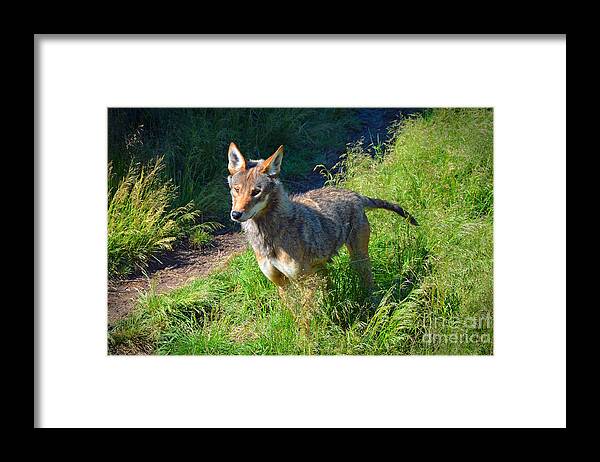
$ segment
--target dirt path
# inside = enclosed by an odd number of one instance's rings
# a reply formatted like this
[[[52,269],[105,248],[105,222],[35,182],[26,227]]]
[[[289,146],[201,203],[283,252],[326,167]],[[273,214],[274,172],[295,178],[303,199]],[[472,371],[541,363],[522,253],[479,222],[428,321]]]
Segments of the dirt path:
[[[109,281],[108,290],[108,328],[131,312],[139,295],[150,288],[150,282],[154,283],[156,292],[161,293],[174,289],[194,279],[205,275],[223,263],[230,257],[244,250],[247,244],[243,235],[236,232],[216,235],[212,245],[201,250],[196,250],[182,247],[160,258],[163,264],[148,268],[147,276],[139,275],[120,281]],[[359,110],[358,117],[362,124],[358,131],[348,134],[349,142],[364,137],[367,147],[372,141],[385,141],[387,137],[387,128],[390,122],[399,116],[400,109],[376,109],[364,108]],[[306,176],[285,182],[290,192],[303,192],[322,187],[325,178],[317,172],[310,171]],[[337,162],[341,152],[324,152],[324,165],[329,169]],[[405,114],[415,110],[401,110]]]
[[[119,281],[109,281],[108,288],[108,326],[111,327],[118,320],[124,317],[131,312],[139,295],[149,289],[151,282],[155,284],[156,293],[163,293],[183,285],[192,280],[207,274],[213,269],[224,263],[228,258],[241,252],[246,249],[246,242],[244,236],[239,233],[230,232],[216,236],[212,244],[203,249],[198,250],[182,247],[175,250],[161,259],[163,265],[156,265],[147,271],[148,277],[140,275]]]

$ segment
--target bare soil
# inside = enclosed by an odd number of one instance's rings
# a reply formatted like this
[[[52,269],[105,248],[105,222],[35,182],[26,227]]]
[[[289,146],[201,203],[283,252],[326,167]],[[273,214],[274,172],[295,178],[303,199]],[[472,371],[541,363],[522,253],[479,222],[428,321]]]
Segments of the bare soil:
[[[233,232],[215,235],[214,240],[211,244],[201,249],[193,249],[186,246],[182,246],[163,256],[159,257],[162,263],[156,263],[150,266],[145,275],[138,274],[126,279],[108,282],[108,327],[113,326],[115,322],[129,314],[135,305],[136,301],[140,294],[149,290],[152,283],[157,293],[163,293],[183,285],[190,281],[207,274],[212,270],[246,249],[246,239],[241,233]]]

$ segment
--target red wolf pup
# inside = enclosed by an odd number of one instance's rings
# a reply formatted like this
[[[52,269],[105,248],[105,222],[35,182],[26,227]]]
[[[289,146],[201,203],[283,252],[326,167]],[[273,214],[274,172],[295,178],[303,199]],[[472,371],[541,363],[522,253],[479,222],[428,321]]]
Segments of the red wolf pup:
[[[228,149],[228,182],[232,198],[231,219],[240,223],[253,249],[260,268],[264,275],[281,289],[291,280],[295,280],[313,273],[333,257],[343,245],[347,246],[353,266],[357,269],[366,287],[371,290],[373,284],[368,249],[370,229],[365,210],[379,208],[390,210],[409,220],[411,224],[418,225],[415,219],[407,213],[398,205],[383,200],[366,197],[351,191],[330,187],[312,190],[302,194],[288,196],[278,178],[283,156],[283,146],[279,147],[275,153],[265,160],[246,160],[233,141]]]

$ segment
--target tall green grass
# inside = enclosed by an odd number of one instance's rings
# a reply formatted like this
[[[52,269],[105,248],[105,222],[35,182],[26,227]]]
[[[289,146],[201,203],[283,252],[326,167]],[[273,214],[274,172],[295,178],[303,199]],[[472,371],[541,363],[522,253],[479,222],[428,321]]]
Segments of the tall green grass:
[[[159,295],[151,291],[143,296],[132,314],[116,324],[109,334],[109,352],[119,354],[151,353],[161,354],[492,354],[493,348],[493,112],[487,109],[436,109],[425,115],[404,120],[390,128],[395,135],[389,144],[368,150],[360,144],[349,146],[341,162],[339,173],[328,178],[330,184],[351,189],[366,195],[398,202],[418,219],[420,226],[415,228],[395,214],[380,209],[369,212],[372,231],[370,248],[376,291],[371,297],[362,290],[358,276],[353,272],[345,249],[312,282],[310,291],[305,287],[292,288],[289,296],[281,301],[275,288],[261,273],[250,250],[237,256],[223,269],[168,293]],[[310,321],[310,333],[303,332],[297,321],[299,314]],[[312,302],[301,303],[309,295]]]
[[[125,176],[115,183],[111,166],[109,164],[109,183],[117,184],[109,189],[108,218],[108,272],[110,277],[125,276],[136,270],[145,270],[151,258],[155,258],[162,251],[171,250],[174,242],[183,232],[187,228],[193,224],[197,215],[192,202],[180,207],[173,208],[172,204],[176,196],[176,188],[171,181],[163,179],[160,174],[164,168],[163,159],[159,158],[149,165],[131,164]]]

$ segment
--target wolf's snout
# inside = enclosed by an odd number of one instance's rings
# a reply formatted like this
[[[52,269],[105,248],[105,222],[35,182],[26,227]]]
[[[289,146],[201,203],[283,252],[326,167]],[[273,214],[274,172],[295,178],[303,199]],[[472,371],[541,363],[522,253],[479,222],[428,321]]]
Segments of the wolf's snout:
[[[241,218],[242,216],[242,212],[236,211],[231,211],[231,218],[235,220],[237,220]]]

